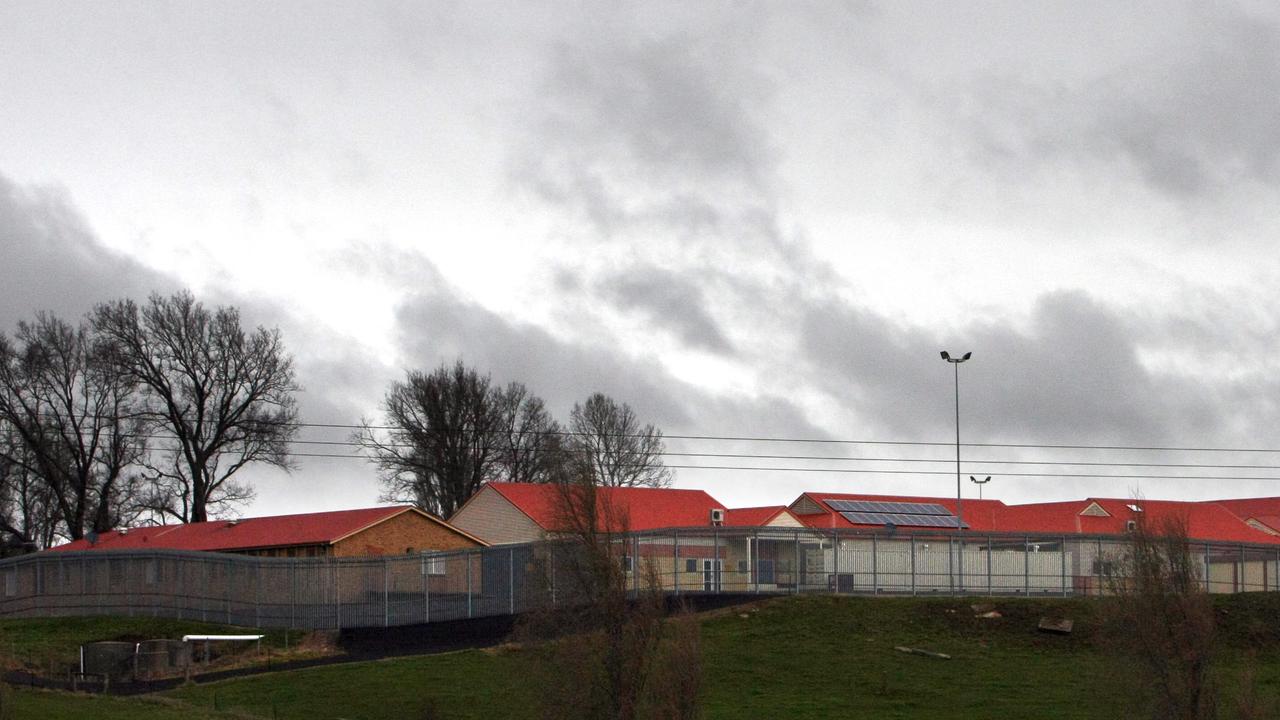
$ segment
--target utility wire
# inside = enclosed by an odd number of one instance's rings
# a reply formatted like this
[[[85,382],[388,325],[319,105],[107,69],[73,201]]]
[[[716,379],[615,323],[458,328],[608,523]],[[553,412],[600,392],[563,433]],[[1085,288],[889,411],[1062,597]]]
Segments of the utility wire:
[[[1021,443],[960,442],[961,447],[1024,449],[1047,449],[1172,452],[1258,453],[1280,453],[1280,448],[1201,446]],[[949,441],[931,441],[796,437],[728,435],[670,434],[662,433],[663,440],[694,440],[740,442],[830,444],[936,447],[954,448],[957,443]],[[288,424],[298,428],[393,431],[399,429],[394,426],[353,424],[296,422]],[[550,431],[530,431],[525,434],[538,434],[565,437],[592,435],[596,433],[583,433],[567,430]],[[619,433],[609,435],[615,437],[644,437],[644,433]],[[269,421],[259,421],[261,425],[276,424]],[[497,430],[492,433],[504,433],[509,431]]]
[[[700,465],[666,464],[667,468],[689,470],[741,471],[806,472],[812,473],[817,472],[840,474],[941,475],[954,477],[954,471],[934,470],[920,470],[794,467],[722,465]],[[1015,472],[1011,473],[1001,473],[1001,477],[1085,478],[1197,480],[1258,480],[1273,481],[1280,480],[1280,476],[1220,476],[1139,474],[1046,473]],[[302,457],[348,459],[367,459],[362,456],[353,454],[301,453],[288,453],[292,457]]]

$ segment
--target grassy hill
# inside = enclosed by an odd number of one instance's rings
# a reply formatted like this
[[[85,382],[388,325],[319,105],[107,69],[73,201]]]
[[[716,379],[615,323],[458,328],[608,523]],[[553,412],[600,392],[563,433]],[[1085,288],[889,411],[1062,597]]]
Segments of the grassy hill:
[[[1129,715],[1130,673],[1110,655],[1097,600],[996,600],[1002,618],[977,618],[965,599],[801,597],[777,599],[707,615],[703,620],[704,680],[703,704],[707,718],[826,718],[838,715],[885,718],[1112,718]],[[533,653],[515,646],[505,648],[323,667],[185,687],[168,694],[169,699],[187,706],[186,718],[243,717],[312,720],[339,718],[371,720],[427,717],[461,718],[536,718],[537,689],[530,682]],[[1220,629],[1221,682],[1228,710],[1243,668],[1253,668],[1259,694],[1274,701],[1280,694],[1280,595],[1248,595],[1215,598]],[[84,717],[78,712],[59,715],[48,695],[18,692],[18,707],[41,710],[14,717]],[[1073,617],[1077,628],[1071,636],[1057,636],[1036,632],[1037,621],[1044,615]],[[130,718],[168,718],[174,707],[137,704]],[[908,646],[948,654],[949,660],[897,652],[895,646]],[[94,717],[112,717],[96,708]]]

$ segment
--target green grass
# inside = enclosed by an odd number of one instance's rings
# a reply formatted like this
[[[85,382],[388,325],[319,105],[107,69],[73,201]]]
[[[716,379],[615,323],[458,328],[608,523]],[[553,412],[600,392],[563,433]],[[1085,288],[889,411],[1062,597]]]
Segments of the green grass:
[[[1111,719],[1129,714],[1125,701],[1132,693],[1124,665],[1109,656],[1096,600],[997,600],[1000,619],[976,619],[966,600],[949,599],[800,597],[775,600],[706,617],[703,624],[705,718],[827,718],[835,716],[941,720],[967,718]],[[532,686],[534,653],[517,649],[500,649],[322,667],[180,688],[167,695],[192,707],[186,718],[224,717],[229,713],[284,720],[374,720],[424,717],[424,709],[434,706],[442,718],[536,718],[539,689]],[[1280,631],[1273,619],[1280,615],[1280,594],[1214,598],[1220,622],[1223,697],[1229,710],[1240,670],[1247,664],[1256,668],[1258,690],[1267,697],[1280,698]],[[1077,622],[1071,636],[1052,636],[1035,631],[1042,615],[1067,615]],[[171,708],[130,704],[132,718],[168,718]],[[950,654],[950,660],[904,654],[893,650],[898,644]],[[29,717],[90,717],[73,712],[48,710]]]
[[[13,703],[6,720],[131,720],[220,720],[243,717],[236,714],[210,711],[163,699],[133,698],[126,699],[29,690],[14,690],[6,699]]]

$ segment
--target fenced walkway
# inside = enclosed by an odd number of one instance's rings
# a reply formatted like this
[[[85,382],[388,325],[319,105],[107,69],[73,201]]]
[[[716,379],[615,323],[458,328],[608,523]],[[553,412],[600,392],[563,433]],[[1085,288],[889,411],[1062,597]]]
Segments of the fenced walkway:
[[[244,626],[320,629],[408,625],[513,614],[574,601],[574,546],[563,542],[543,542],[463,551],[365,558],[276,558],[164,550],[43,553],[0,561],[0,617],[40,617],[101,614],[182,618]],[[1125,537],[1040,536],[964,533],[878,533],[776,528],[708,528],[636,533],[615,538],[612,549],[636,592],[652,582],[671,595],[833,593],[842,594],[1060,596],[1101,594],[1125,547]],[[1193,552],[1202,559],[1202,579],[1208,591],[1217,593],[1280,590],[1280,547],[1193,541]]]

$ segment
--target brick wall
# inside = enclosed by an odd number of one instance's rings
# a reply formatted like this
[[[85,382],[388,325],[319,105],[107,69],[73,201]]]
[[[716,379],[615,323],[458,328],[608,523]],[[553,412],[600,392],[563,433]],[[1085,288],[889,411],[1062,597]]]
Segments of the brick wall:
[[[333,548],[333,555],[340,557],[383,555],[400,555],[431,550],[451,550],[478,547],[479,544],[445,525],[430,519],[417,512],[410,510],[397,515],[336,543]]]

